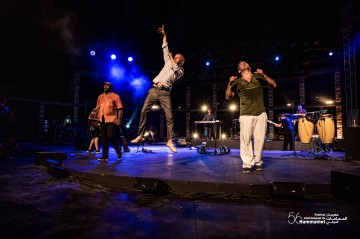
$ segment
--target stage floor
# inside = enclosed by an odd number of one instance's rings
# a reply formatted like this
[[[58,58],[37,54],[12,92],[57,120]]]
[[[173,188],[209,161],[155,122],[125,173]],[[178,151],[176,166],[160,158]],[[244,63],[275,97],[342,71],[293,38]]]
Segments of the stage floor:
[[[21,150],[15,158],[1,158],[0,163],[0,185],[1,189],[0,206],[0,234],[2,238],[180,238],[268,238],[272,239],[299,238],[337,238],[359,238],[360,206],[334,196],[330,193],[331,171],[359,171],[359,161],[343,161],[344,152],[331,153],[332,158],[294,157],[291,152],[264,150],[264,170],[243,175],[238,150],[234,149],[227,155],[200,154],[193,148],[178,148],[178,154],[171,153],[165,145],[145,145],[144,151],[136,152],[138,148],[130,145],[131,152],[125,153],[122,161],[117,161],[115,153],[112,149],[109,161],[102,163],[97,160],[98,155],[75,149],[75,145],[58,145],[34,143],[21,143]],[[301,182],[305,184],[307,196],[303,197],[272,197],[269,193],[271,180],[278,188],[283,182],[296,183]],[[46,155],[57,159],[62,158],[62,170],[72,173],[73,177],[57,178],[43,165],[38,165],[40,156]],[[141,176],[150,181],[142,181],[145,185],[154,181],[165,182],[170,186],[171,192],[165,195],[144,191],[135,187],[135,182]],[[338,215],[339,221],[332,218],[325,219],[325,224],[308,225],[295,223],[293,219],[313,217],[318,214]],[[351,188],[351,185],[358,185],[359,180],[352,178],[351,184],[347,184],[346,190],[354,192],[355,197],[359,187]],[[299,150],[298,154],[308,154]]]
[[[207,154],[199,154],[196,147],[179,147],[177,153],[173,153],[163,144],[153,144],[142,147],[130,146],[130,152],[123,154],[123,158],[119,161],[116,157],[115,151],[110,147],[109,162],[101,162],[96,159],[102,155],[73,149],[73,145],[67,146],[62,145],[50,147],[44,147],[43,151],[58,152],[68,156],[62,163],[62,167],[70,171],[73,176],[82,180],[87,180],[110,186],[117,186],[132,187],[138,178],[154,179],[164,181],[172,191],[187,192],[214,192],[248,194],[270,194],[270,189],[269,185],[273,182],[304,183],[308,194],[327,193],[331,192],[331,171],[360,171],[360,161],[344,161],[344,152],[332,152],[328,154],[323,153],[315,155],[305,151],[296,151],[296,155],[291,151],[263,150],[263,171],[254,171],[250,174],[242,174],[242,163],[239,149],[231,149],[229,154],[215,154],[213,149],[207,148]],[[37,151],[42,152],[41,147]]]

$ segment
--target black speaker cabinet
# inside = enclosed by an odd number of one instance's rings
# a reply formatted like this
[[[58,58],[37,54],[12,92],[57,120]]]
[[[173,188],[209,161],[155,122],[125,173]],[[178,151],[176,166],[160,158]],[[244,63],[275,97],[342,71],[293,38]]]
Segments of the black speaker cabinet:
[[[344,134],[345,152],[345,156],[347,160],[360,160],[360,152],[359,141],[360,131],[360,127],[346,127],[348,128],[344,128]]]
[[[347,201],[354,202],[358,204],[360,204],[360,170],[348,170],[343,172],[337,171],[331,171],[331,191],[332,195],[336,197]]]
[[[45,166],[48,168],[57,167],[61,166],[61,165],[58,161],[51,159],[47,159],[45,162]]]
[[[272,196],[277,197],[298,197],[298,198],[306,196],[306,190],[305,183],[297,182],[271,182],[270,185],[270,191]]]

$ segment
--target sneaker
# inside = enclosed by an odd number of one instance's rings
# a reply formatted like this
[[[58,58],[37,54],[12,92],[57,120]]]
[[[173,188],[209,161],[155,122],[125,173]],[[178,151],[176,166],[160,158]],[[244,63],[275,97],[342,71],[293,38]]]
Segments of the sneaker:
[[[100,150],[96,150],[96,153],[99,154],[100,152]]]
[[[261,165],[255,165],[255,170],[258,171],[262,171],[263,169]]]
[[[166,145],[172,152],[176,153],[177,151],[177,150],[172,143],[167,143]]]
[[[243,168],[243,173],[246,174],[251,174],[251,168]]]
[[[139,136],[132,140],[131,143],[134,144],[139,143],[143,137],[144,136],[139,135]]]
[[[87,152],[90,153],[93,151],[90,149],[88,149]]]
[[[100,156],[102,157],[98,158],[98,162],[99,161],[105,162],[108,161],[108,156]]]
[[[122,150],[125,152],[130,152],[130,148],[128,148],[126,149]]]

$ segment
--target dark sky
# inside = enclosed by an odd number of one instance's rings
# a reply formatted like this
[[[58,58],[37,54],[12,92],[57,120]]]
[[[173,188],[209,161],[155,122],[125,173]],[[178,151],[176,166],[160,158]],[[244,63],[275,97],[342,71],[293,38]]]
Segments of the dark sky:
[[[0,43],[2,50],[0,58],[0,78],[1,82],[0,95],[59,100],[71,100],[67,92],[73,90],[70,81],[73,69],[89,67],[87,60],[89,49],[95,48],[104,52],[115,47],[123,52],[133,52],[144,71],[159,70],[162,66],[160,45],[161,37],[156,32],[156,28],[164,24],[168,37],[170,50],[183,53],[187,59],[186,68],[192,70],[198,67],[201,59],[209,56],[221,63],[221,58],[234,48],[244,47],[236,57],[242,57],[242,53],[249,54],[251,48],[261,49],[270,48],[273,52],[296,47],[327,46],[339,51],[341,46],[341,1],[265,1],[223,1],[213,0],[209,1],[183,0],[176,1],[96,0],[2,0],[0,4]]]

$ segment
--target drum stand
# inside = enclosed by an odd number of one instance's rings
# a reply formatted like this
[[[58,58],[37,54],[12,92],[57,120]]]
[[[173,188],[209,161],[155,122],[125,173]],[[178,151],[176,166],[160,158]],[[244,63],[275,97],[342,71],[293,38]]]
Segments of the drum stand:
[[[321,141],[320,141],[318,137],[314,139],[315,144],[313,148],[308,152],[311,153],[313,157],[313,159],[318,159],[323,158],[321,159],[326,159],[328,158],[333,159],[333,157],[327,152],[324,149],[319,146]],[[328,157],[324,157],[325,154]],[[316,132],[316,129],[315,130]]]
[[[319,136],[317,132],[317,125],[315,125],[314,132],[315,136],[316,135],[318,136],[314,139],[315,145],[311,150],[309,153],[311,153],[313,155],[313,159],[326,159],[328,158],[333,159],[333,157],[326,151],[321,147],[318,145],[322,144],[321,139],[319,139]],[[321,117],[320,116],[318,120],[320,120]],[[326,157],[323,156],[327,155],[326,156]]]

